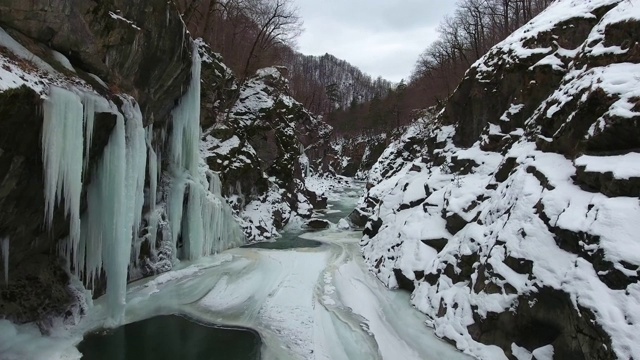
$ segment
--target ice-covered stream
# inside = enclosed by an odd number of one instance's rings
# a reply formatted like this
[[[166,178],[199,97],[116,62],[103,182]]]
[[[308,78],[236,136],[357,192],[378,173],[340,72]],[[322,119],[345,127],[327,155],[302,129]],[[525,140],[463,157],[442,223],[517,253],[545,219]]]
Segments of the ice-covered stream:
[[[127,295],[125,322],[130,323],[165,314],[182,314],[201,322],[255,329],[262,338],[262,359],[462,359],[467,357],[436,337],[424,323],[425,317],[410,306],[409,293],[389,290],[368,272],[360,254],[359,241],[361,232],[340,230],[335,226],[328,230],[304,233],[303,237],[321,242],[322,246],[279,250],[252,248],[236,248],[189,263],[183,263],[175,270],[153,278],[145,279],[129,285]],[[73,358],[80,355],[74,346],[79,342],[82,334],[94,329],[108,317],[106,305],[99,298],[81,325],[58,339],[59,358]],[[358,193],[355,189],[348,189],[328,212],[334,220],[339,211],[343,212],[356,202]],[[59,345],[66,341],[68,349]],[[55,339],[47,338],[54,344]]]

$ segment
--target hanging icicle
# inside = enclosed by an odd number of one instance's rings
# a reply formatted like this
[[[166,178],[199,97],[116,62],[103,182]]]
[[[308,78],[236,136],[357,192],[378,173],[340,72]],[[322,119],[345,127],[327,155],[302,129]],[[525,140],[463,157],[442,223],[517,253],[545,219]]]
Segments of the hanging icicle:
[[[3,263],[4,269],[4,280],[5,286],[8,286],[9,282],[9,244],[10,242],[9,237],[6,237],[0,240],[0,253],[2,256]]]
[[[156,256],[156,244],[158,227],[161,216],[161,212],[157,208],[157,199],[158,183],[160,176],[160,155],[156,151],[153,145],[153,139],[154,131],[153,124],[148,126],[146,133],[146,139],[148,166],[149,187],[148,192],[148,201],[149,209],[147,221],[148,221],[147,227],[148,231],[145,237],[135,242],[132,257],[132,270],[137,270],[138,262],[140,254],[142,243],[147,241],[152,258]]]
[[[174,262],[177,261],[177,242],[180,237],[184,246],[181,257],[192,260],[242,244],[243,236],[231,213],[229,206],[221,197],[218,186],[217,192],[212,192],[216,187],[215,183],[210,184],[207,178],[207,167],[200,155],[200,82],[201,60],[196,48],[194,46],[191,84],[180,104],[172,113],[173,125],[170,141],[171,157],[172,184],[169,200],[169,220],[174,242],[173,249]],[[185,207],[184,200],[187,192],[187,202]]]
[[[123,316],[128,270],[132,240],[136,236],[141,222],[147,157],[146,136],[139,107],[130,97],[122,97],[124,116],[114,104],[95,94],[74,89],[80,96],[69,90],[52,87],[44,105],[44,120],[42,142],[45,176],[46,222],[51,226],[55,206],[64,202],[66,214],[70,222],[69,237],[61,244],[62,252],[74,272],[84,278],[86,284],[93,286],[104,270],[107,280],[106,296],[112,324],[119,324]],[[80,202],[83,169],[87,168],[96,111],[115,114],[116,123],[87,189],[87,210],[80,218]]]
[[[83,169],[85,172],[87,169],[93,137],[93,132],[96,108],[96,104],[101,98],[96,95],[88,93],[85,93],[83,99],[83,114],[85,133],[85,142],[84,140],[85,147]]]
[[[88,209],[83,217],[82,242],[81,251],[77,259],[76,269],[85,269],[85,278],[91,284],[104,270],[107,280],[107,289],[106,294],[110,318],[112,325],[120,324],[123,319],[128,271],[132,242],[136,239],[141,220],[141,215],[144,197],[144,186],[146,166],[146,136],[139,107],[129,98],[123,98],[123,108],[125,115],[116,114],[116,123],[87,191]]]
[[[45,217],[47,227],[51,229],[55,207],[64,201],[64,213],[70,220],[69,239],[71,244],[70,251],[76,252],[80,236],[80,200],[82,189],[83,152],[84,148],[84,119],[83,106],[79,96],[68,90],[51,86],[48,98],[44,99],[43,108],[44,119],[42,137],[42,146],[44,173]]]

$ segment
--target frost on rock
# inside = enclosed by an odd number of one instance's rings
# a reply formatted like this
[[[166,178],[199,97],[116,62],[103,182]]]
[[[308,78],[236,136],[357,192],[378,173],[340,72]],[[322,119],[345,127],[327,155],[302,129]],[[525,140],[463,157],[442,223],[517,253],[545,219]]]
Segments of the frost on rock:
[[[84,91],[88,88],[84,82],[77,78],[69,78],[56,70],[48,63],[30,51],[10,36],[4,29],[0,28],[0,48],[5,48],[8,52],[0,51],[0,92],[19,87],[24,86],[32,89],[39,94],[44,96],[48,95],[50,85],[64,88],[68,88],[81,87]],[[64,55],[53,51],[52,56],[65,67],[72,67]]]
[[[112,11],[108,11],[110,12],[108,13],[111,18],[115,20],[122,21],[128,24],[133,28],[136,30],[140,31],[142,29],[136,25],[135,22],[134,22],[123,17],[117,14]]]
[[[434,327],[437,335],[453,340],[459,349],[482,359],[549,359],[553,358],[630,359],[640,353],[640,264],[637,220],[640,216],[638,158],[638,135],[637,80],[640,76],[637,52],[625,51],[623,29],[636,27],[640,20],[639,8],[629,1],[563,1],[555,1],[547,10],[490,51],[474,65],[445,110],[438,115],[417,121],[387,147],[369,174],[368,181],[374,185],[359,202],[359,209],[369,217],[361,243],[365,260],[371,270],[386,286],[412,290],[412,304],[429,316],[428,325]],[[456,99],[465,97],[464,89],[502,89],[510,76],[527,79],[539,67],[547,67],[555,71],[544,86],[522,84],[530,96],[521,98],[520,92],[503,93],[479,90],[478,101],[492,103],[462,110]],[[574,23],[590,35],[571,48],[545,47],[546,36],[567,31]],[[562,58],[562,64],[547,56]]]
[[[354,177],[360,180],[366,180],[370,170],[384,151],[390,140],[395,134],[383,134],[371,135],[364,134],[349,138],[339,138],[332,141],[329,148],[330,154],[323,157],[324,162],[321,167],[324,172],[343,176]],[[396,132],[402,131],[399,128]]]

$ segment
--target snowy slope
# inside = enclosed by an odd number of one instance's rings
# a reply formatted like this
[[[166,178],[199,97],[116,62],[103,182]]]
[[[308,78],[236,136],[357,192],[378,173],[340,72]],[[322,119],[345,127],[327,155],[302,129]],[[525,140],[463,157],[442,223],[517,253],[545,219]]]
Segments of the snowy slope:
[[[449,107],[435,118],[423,119],[407,129],[403,137],[390,145],[373,168],[368,180],[376,184],[360,202],[360,208],[371,216],[361,243],[366,261],[378,278],[390,287],[400,287],[413,291],[412,303],[428,316],[438,335],[453,340],[461,350],[483,359],[570,359],[631,359],[640,354],[640,243],[636,237],[640,229],[640,194],[637,150],[640,113],[637,103],[639,70],[638,41],[630,31],[640,23],[640,9],[635,2],[608,0],[580,1],[558,1],[479,60],[467,74],[457,93],[476,87],[508,86],[511,77],[537,73],[540,85],[525,83],[520,93],[485,95],[495,97],[494,117],[479,118],[471,109],[465,119]],[[582,29],[584,37],[564,32],[573,27]],[[478,97],[470,103],[492,101]],[[458,99],[454,93],[452,108]]]

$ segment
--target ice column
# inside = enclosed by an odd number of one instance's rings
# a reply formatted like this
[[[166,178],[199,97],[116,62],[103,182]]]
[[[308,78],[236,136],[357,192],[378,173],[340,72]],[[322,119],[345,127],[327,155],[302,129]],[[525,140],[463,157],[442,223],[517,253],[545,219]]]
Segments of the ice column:
[[[147,138],[149,173],[148,172],[149,180],[149,203],[151,211],[155,209],[157,201],[157,187],[159,176],[159,156],[153,147],[153,125],[150,125],[147,132]]]
[[[80,97],[71,91],[56,87],[51,87],[48,97],[44,100],[43,107],[44,120],[42,134],[42,145],[44,172],[45,217],[48,227],[51,228],[55,206],[60,204],[64,199],[64,210],[70,221],[70,230],[69,237],[71,245],[71,249],[75,254],[80,236],[80,200],[82,189],[83,152],[84,141],[83,130],[84,118],[83,107]]]
[[[85,139],[84,166],[83,170],[86,171],[88,165],[90,149],[92,144],[94,123],[95,118],[96,106],[98,102],[104,101],[104,99],[100,98],[96,95],[88,93],[84,93],[83,100],[84,109],[83,113],[85,132]]]
[[[0,242],[0,252],[2,255],[3,262],[4,268],[4,278],[5,286],[8,286],[9,266],[9,238],[7,237],[3,238]]]
[[[158,181],[160,177],[160,173],[161,169],[159,164],[161,164],[159,152],[158,154],[153,146],[153,125],[150,125],[147,130],[148,165],[149,189],[149,204],[148,233],[147,238],[136,243],[135,252],[133,257],[134,263],[136,266],[139,257],[140,249],[143,241],[147,241],[149,243],[152,253],[155,253],[156,247],[157,232],[161,214],[157,208],[157,193]]]
[[[201,59],[194,46],[191,84],[180,104],[172,113],[173,125],[170,142],[171,156],[172,185],[169,197],[169,207],[168,212],[174,246],[174,262],[177,256],[176,242],[181,235],[184,246],[181,257],[191,260],[242,244],[243,236],[231,213],[230,208],[219,193],[219,184],[217,193],[211,192],[216,184],[209,184],[207,177],[207,167],[200,155],[200,141],[201,137],[200,120],[200,81]],[[184,206],[184,198],[187,191],[187,204]]]
[[[124,313],[128,268],[130,262],[132,241],[136,236],[140,225],[144,194],[143,190],[145,178],[147,154],[146,136],[139,107],[129,98],[123,98],[123,110],[125,115],[116,114],[116,124],[111,134],[87,191],[88,208],[83,217],[81,250],[77,260],[76,269],[85,269],[85,278],[91,283],[104,269],[107,280],[107,289],[106,294],[111,324],[116,325],[121,323]]]

